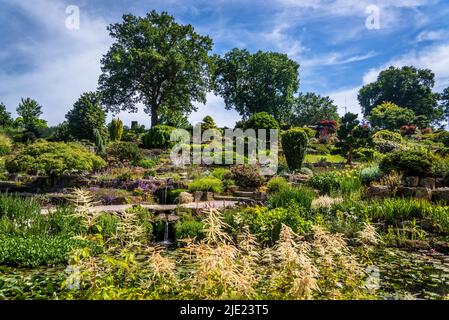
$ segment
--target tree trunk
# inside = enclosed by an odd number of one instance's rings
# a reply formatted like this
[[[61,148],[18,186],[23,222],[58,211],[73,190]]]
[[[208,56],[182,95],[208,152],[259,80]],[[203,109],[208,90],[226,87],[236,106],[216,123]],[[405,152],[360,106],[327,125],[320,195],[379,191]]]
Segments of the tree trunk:
[[[151,128],[157,125],[158,123],[158,117],[157,110],[154,108],[152,108],[151,115]]]
[[[348,165],[352,166],[353,155],[352,151],[349,151],[347,155],[347,160],[346,165]]]

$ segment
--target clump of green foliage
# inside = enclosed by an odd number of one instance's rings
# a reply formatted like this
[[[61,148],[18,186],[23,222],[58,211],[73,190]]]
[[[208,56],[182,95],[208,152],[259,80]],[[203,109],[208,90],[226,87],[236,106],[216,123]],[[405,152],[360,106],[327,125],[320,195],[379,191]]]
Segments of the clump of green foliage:
[[[395,151],[386,155],[380,162],[379,167],[383,172],[387,174],[393,171],[400,172],[406,175],[413,176],[427,176],[432,175],[434,167],[436,160],[435,156],[424,150],[420,149],[412,149],[410,150],[401,150]]]
[[[373,138],[374,142],[382,140],[385,140],[393,142],[401,143],[403,142],[403,138],[399,132],[395,132],[387,130],[380,130],[373,134]]]
[[[257,132],[258,129],[267,129],[265,130],[274,129],[279,129],[279,124],[274,117],[270,116],[267,112],[258,112],[260,113],[256,113],[249,118],[244,124],[244,129],[253,129]]]
[[[143,158],[143,154],[137,145],[131,142],[117,142],[110,145],[107,149],[107,154],[112,157],[121,162],[130,162],[137,163]]]
[[[204,238],[204,233],[203,231],[205,227],[204,223],[196,218],[189,214],[183,214],[178,221],[174,224],[175,236],[176,240],[190,239],[194,239],[198,241]]]
[[[268,181],[267,186],[268,193],[275,193],[279,191],[284,188],[288,187],[289,185],[288,181],[285,178],[281,177],[274,177]]]
[[[64,263],[68,261],[70,253],[74,248],[83,246],[82,241],[69,238],[65,236],[55,235],[56,236],[44,235],[29,235],[25,237],[15,236],[6,236],[0,234],[0,264],[4,264],[12,266],[27,267],[36,267],[42,265],[50,265]]]
[[[170,138],[171,134],[175,128],[165,125],[158,125],[151,128],[142,138],[143,144],[145,148],[165,148],[169,147],[171,143]]]
[[[256,206],[254,207],[249,207],[231,215],[225,216],[225,221],[234,228],[238,228],[240,224],[247,225],[251,233],[255,235],[258,241],[265,245],[273,245],[279,238],[280,232],[283,224],[289,227],[297,234],[303,234],[311,231],[312,221],[307,219],[305,209],[297,206],[292,206],[286,208],[282,207],[271,209],[260,206]]]
[[[301,169],[304,160],[307,147],[308,139],[307,135],[303,130],[299,129],[290,129],[282,134],[282,145],[283,151],[285,155],[288,166],[290,170],[296,170]]]
[[[137,162],[137,165],[145,169],[151,169],[155,167],[156,166],[156,162],[152,159],[141,159],[141,160]]]
[[[216,178],[212,177],[201,177],[203,178],[196,179],[189,184],[188,188],[190,192],[201,191],[218,193],[222,192],[223,188],[223,184],[222,181]]]
[[[316,174],[310,178],[308,182],[310,186],[314,189],[318,190],[320,193],[325,194],[329,194],[333,191],[337,189],[338,189],[339,184],[338,180],[338,176],[333,172],[325,172],[327,173],[322,173]]]
[[[298,187],[288,186],[286,187],[282,187],[279,191],[269,195],[268,199],[268,203],[271,208],[286,207],[295,204],[307,209],[310,209],[315,193],[310,188],[304,187]]]
[[[372,165],[374,166],[367,167],[362,169],[360,174],[362,182],[365,184],[369,184],[372,182],[380,180],[382,178],[383,174],[378,165]]]
[[[17,154],[5,160],[5,168],[11,173],[16,173],[41,174],[53,177],[61,175],[68,172],[77,172],[92,171],[100,169],[106,164],[104,160],[77,143],[71,143],[53,142],[39,141],[35,143],[27,146]]]

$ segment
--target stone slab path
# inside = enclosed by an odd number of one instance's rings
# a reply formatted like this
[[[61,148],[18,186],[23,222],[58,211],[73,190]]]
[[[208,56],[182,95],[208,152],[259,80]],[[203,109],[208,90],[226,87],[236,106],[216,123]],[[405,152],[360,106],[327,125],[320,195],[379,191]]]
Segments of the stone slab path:
[[[215,200],[214,201],[204,202],[194,202],[185,204],[175,205],[165,205],[153,204],[149,205],[141,204],[110,205],[90,207],[89,212],[123,212],[135,206],[139,205],[152,211],[161,212],[167,212],[176,210],[179,206],[180,208],[197,209],[201,209],[214,208],[219,209],[233,207],[238,205],[239,201]],[[54,208],[45,208],[41,210],[42,214],[46,214],[50,211],[54,210]]]

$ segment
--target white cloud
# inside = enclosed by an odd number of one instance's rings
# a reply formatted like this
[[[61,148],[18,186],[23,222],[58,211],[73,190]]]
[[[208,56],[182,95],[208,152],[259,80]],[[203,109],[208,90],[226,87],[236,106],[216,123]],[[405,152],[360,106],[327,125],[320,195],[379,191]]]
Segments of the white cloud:
[[[207,104],[205,105],[200,103],[196,104],[197,110],[190,115],[189,120],[192,124],[195,124],[202,121],[202,120],[206,115],[210,115],[214,120],[218,127],[222,127],[226,126],[230,128],[234,127],[236,121],[240,120],[240,115],[234,110],[226,110],[224,102],[222,98],[211,93],[207,94]]]
[[[390,66],[400,67],[405,66],[410,66],[412,65],[418,68],[427,68],[431,70],[435,73],[435,83],[436,81],[435,90],[441,90],[449,85],[449,43],[444,43],[425,47],[418,51],[412,51],[390,61],[377,68],[370,69],[363,77],[363,83],[366,84],[375,81],[379,73]]]
[[[328,93],[329,94],[325,94],[330,97],[338,107],[338,111],[340,115],[344,115],[346,111],[358,114],[361,118],[361,108],[358,102],[357,97],[360,87],[356,87],[354,88],[347,88]]]
[[[36,0],[32,5],[21,2],[10,2],[15,5],[25,14],[35,22],[47,35],[44,42],[30,42],[26,39],[17,43],[16,48],[26,53],[27,58],[34,67],[28,69],[22,74],[12,74],[0,73],[0,80],[2,84],[0,95],[10,110],[14,112],[20,101],[20,97],[31,97],[37,100],[43,107],[43,117],[51,124],[56,124],[63,121],[65,115],[82,92],[96,90],[98,77],[100,73],[100,58],[108,49],[110,42],[106,28],[106,23],[100,19],[92,17],[81,8],[81,28],[77,30],[68,30],[65,26],[66,15],[65,11],[66,7],[59,2],[51,0]]]
[[[429,41],[433,41],[445,39],[447,36],[447,31],[443,30],[437,30],[433,31],[424,31],[419,34],[416,38],[417,43],[418,42]]]

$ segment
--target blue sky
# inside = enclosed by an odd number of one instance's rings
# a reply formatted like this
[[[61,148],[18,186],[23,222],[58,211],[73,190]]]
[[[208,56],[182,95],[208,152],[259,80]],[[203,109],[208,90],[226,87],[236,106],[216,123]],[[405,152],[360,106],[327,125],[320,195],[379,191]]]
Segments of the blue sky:
[[[389,66],[413,65],[432,69],[436,75],[436,92],[449,85],[449,0],[274,0],[270,1],[204,0],[36,0],[0,0],[0,36],[2,40],[0,55],[0,99],[14,115],[21,97],[33,97],[43,106],[43,118],[53,125],[63,121],[65,115],[82,92],[95,90],[100,72],[100,59],[107,51],[111,42],[105,27],[109,24],[119,21],[124,13],[143,15],[152,9],[169,11],[179,22],[192,24],[199,33],[211,36],[214,41],[214,52],[221,54],[235,47],[246,48],[250,51],[267,50],[286,53],[300,64],[300,92],[311,91],[330,96],[339,107],[339,112],[343,113],[346,107],[348,111],[361,112],[356,98],[358,89],[363,85],[375,80],[379,71]],[[194,124],[207,114],[211,115],[219,125],[232,126],[239,117],[234,111],[225,111],[222,99],[210,93],[206,105],[198,104],[198,111],[189,117]],[[74,4],[80,8],[80,27],[77,31],[66,28],[66,7]],[[366,21],[372,11],[367,12],[367,8],[374,5],[379,9],[379,29],[366,28]],[[149,126],[149,116],[141,112],[134,114],[120,114],[127,124],[134,119]]]

